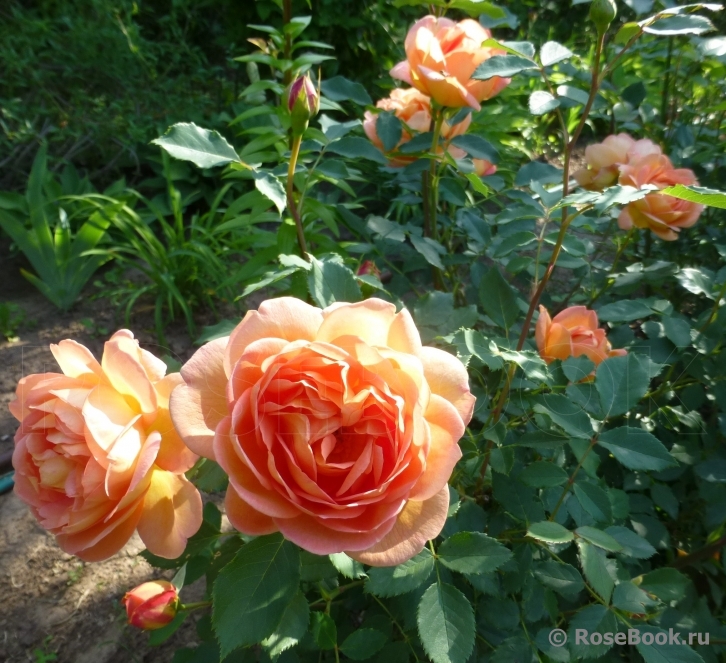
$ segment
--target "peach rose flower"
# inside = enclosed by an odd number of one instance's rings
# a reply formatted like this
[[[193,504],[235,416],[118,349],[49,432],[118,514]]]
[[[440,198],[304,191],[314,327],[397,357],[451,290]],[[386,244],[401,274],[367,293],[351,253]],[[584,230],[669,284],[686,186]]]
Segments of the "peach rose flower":
[[[322,310],[294,298],[285,297],[264,302],[257,311],[249,311],[230,336],[205,344],[181,370],[186,384],[176,388],[171,399],[172,419],[187,444],[198,453],[219,463],[230,477],[225,509],[232,525],[244,534],[259,535],[277,532],[312,553],[323,555],[344,551],[361,562],[377,566],[399,565],[421,551],[426,541],[438,536],[446,520],[449,498],[447,482],[461,454],[458,443],[472,414],[475,399],[469,389],[467,372],[459,360],[445,351],[423,346],[408,311],[396,312],[394,305],[375,298],[354,304],[338,303]]]
[[[378,101],[376,106],[384,111],[392,112],[405,125],[397,148],[411,140],[414,135],[410,132],[423,133],[431,130],[432,115],[430,98],[413,88],[400,88],[392,90],[390,97]],[[366,110],[364,117],[363,128],[368,138],[380,151],[385,153],[384,146],[378,135],[376,130],[378,114]],[[446,122],[442,123],[441,136],[446,143],[457,136],[465,133],[471,122],[470,113],[464,120],[452,126]],[[390,161],[389,165],[393,167],[403,166],[414,161],[416,157],[406,157],[398,156]],[[466,153],[462,150],[452,146],[446,145],[446,149],[454,158],[459,159],[464,157]]]
[[[682,228],[687,228],[695,225],[705,206],[656,192],[648,194],[642,199],[629,203],[621,212],[618,218],[618,226],[624,230],[630,230],[633,226],[643,229],[648,229],[662,239],[668,241],[674,241],[678,239],[678,234]]]
[[[619,184],[630,186],[640,189],[648,185],[653,185],[659,188],[664,188],[678,184],[688,185],[697,185],[697,180],[693,171],[686,169],[676,169],[669,158],[665,155],[658,153],[650,153],[642,156],[631,155],[629,162],[620,166]]]
[[[651,154],[656,155],[662,155],[660,147],[648,139],[636,140],[626,133],[608,136],[602,143],[594,144],[587,147],[585,151],[585,159],[588,167],[576,171],[573,176],[582,187],[590,190],[599,191],[617,183],[623,165],[634,159],[639,159]]]
[[[475,80],[471,78],[478,66],[486,60],[496,55],[504,55],[504,50],[482,47],[482,43],[491,37],[490,31],[484,28],[475,20],[467,19],[457,23],[449,19],[429,15],[421,19],[411,27],[405,40],[406,60],[396,65],[390,72],[391,76],[404,81],[432,98],[441,105],[454,108],[468,106],[480,111],[480,102],[494,97],[510,83],[508,78],[494,77],[485,81]]]
[[[60,548],[89,562],[108,558],[124,546],[136,529],[150,552],[166,558],[177,558],[184,550],[187,539],[197,531],[202,521],[202,502],[197,489],[183,476],[198,457],[184,445],[172,426],[168,408],[169,395],[182,380],[178,373],[166,375],[166,364],[141,348],[129,330],[117,331],[106,344],[100,365],[86,347],[68,339],[50,348],[63,373],[32,374],[21,379],[9,410],[21,423],[16,435],[13,458],[16,494],[29,505],[40,525],[55,535]]]
[[[472,159],[472,160],[476,174],[480,177],[484,177],[495,174],[497,171],[497,166],[485,159]]]
[[[596,366],[609,357],[620,356],[627,354],[625,349],[612,349],[604,330],[600,328],[596,312],[583,306],[574,306],[566,308],[552,319],[544,306],[539,306],[540,313],[536,327],[536,343],[541,356],[548,364],[557,359],[564,360],[570,357],[587,356]]]

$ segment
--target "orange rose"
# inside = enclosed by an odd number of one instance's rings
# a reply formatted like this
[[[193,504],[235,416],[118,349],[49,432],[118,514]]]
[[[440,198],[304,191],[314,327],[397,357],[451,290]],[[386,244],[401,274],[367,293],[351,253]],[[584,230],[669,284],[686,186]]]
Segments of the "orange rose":
[[[414,88],[402,89],[393,89],[389,97],[378,101],[376,106],[384,111],[391,112],[404,123],[404,127],[401,138],[396,148],[409,141],[413,136],[411,130],[421,134],[430,131],[432,118],[430,99]],[[380,150],[385,153],[384,146],[377,133],[376,129],[378,114],[366,110],[364,117],[363,128],[370,141]],[[441,137],[447,142],[457,136],[465,133],[471,122],[470,113],[464,120],[452,126],[444,121],[441,131]],[[398,157],[391,161],[390,165],[394,167],[405,165],[414,161],[415,157]],[[463,158],[466,153],[458,148],[447,145],[447,151],[455,158]]]
[[[406,60],[396,65],[391,71],[391,76],[406,82],[432,98],[441,105],[454,108],[468,106],[480,111],[480,102],[494,97],[509,84],[510,79],[497,77],[484,81],[475,80],[471,78],[478,66],[486,60],[496,55],[503,55],[504,51],[486,47],[482,48],[482,43],[491,37],[491,33],[474,20],[467,19],[457,23],[445,18],[439,18],[429,15],[416,22],[408,32],[405,42]]]
[[[613,350],[605,335],[605,331],[598,326],[598,320],[596,312],[583,306],[574,306],[566,308],[552,319],[544,306],[539,306],[540,314],[536,327],[536,343],[541,356],[548,364],[557,359],[564,360],[570,357],[587,356],[596,366],[609,357],[626,355],[626,351],[622,349]]]
[[[424,346],[408,312],[376,298],[353,304],[337,303],[321,311],[297,299],[284,297],[263,302],[258,311],[250,311],[230,336],[205,344],[181,370],[185,383],[172,394],[171,407],[174,423],[188,445],[202,455],[216,460],[230,476],[225,508],[232,526],[251,536],[279,532],[306,550],[322,555],[344,551],[363,563],[379,566],[397,565],[417,554],[428,540],[438,536],[446,520],[449,498],[447,482],[461,453],[458,443],[471,417],[475,399],[470,393],[466,369],[457,358],[441,350]]]
[[[132,590],[126,593],[122,600],[122,604],[126,610],[129,625],[145,630],[154,630],[164,627],[172,621],[176,615],[179,607],[179,597],[176,589],[171,582],[160,580],[156,580],[141,584]]]
[[[21,423],[16,435],[13,459],[16,494],[28,504],[41,526],[53,533],[62,549],[87,561],[104,560],[122,548],[136,529],[149,550],[156,555],[173,559],[183,552],[188,538],[197,531],[203,518],[200,494],[182,474],[193,466],[197,458],[183,443],[174,430],[168,410],[168,399],[174,387],[182,381],[178,373],[165,376],[166,364],[139,347],[131,332],[121,329],[106,344],[100,365],[86,347],[68,339],[50,347],[63,373],[34,374],[21,379],[10,411]]]
[[[687,228],[693,226],[697,221],[704,209],[703,205],[683,200],[656,192],[648,194],[642,199],[629,203],[621,212],[618,219],[618,224],[621,229],[628,230],[634,226],[643,229],[649,229],[663,240],[670,241],[677,240],[681,228]]]

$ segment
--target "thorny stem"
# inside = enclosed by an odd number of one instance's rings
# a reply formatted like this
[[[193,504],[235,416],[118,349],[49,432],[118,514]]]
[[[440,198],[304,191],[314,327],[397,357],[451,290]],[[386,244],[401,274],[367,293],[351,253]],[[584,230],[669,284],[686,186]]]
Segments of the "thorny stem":
[[[437,224],[437,218],[439,179],[437,169],[437,161],[435,157],[431,159],[429,179],[430,177],[430,191],[431,199],[429,212],[430,218],[430,229],[431,237],[436,240],[438,235]],[[443,110],[439,109],[436,113],[434,120],[434,126],[431,151],[433,155],[437,155],[444,116]]]
[[[566,484],[555,506],[548,519],[550,521],[554,521],[555,518],[567,495],[574,484],[576,477],[588,456],[597,444],[597,435],[592,438],[589,446],[583,454],[579,462]]]
[[[287,196],[287,205],[296,225],[297,237],[302,257],[309,261],[308,252],[300,213],[294,199],[294,177],[302,139],[301,135],[293,138],[291,153],[289,164],[286,190]]]
[[[594,58],[590,92],[579,122],[569,141],[566,133],[563,137],[565,145],[563,179],[563,198],[569,194],[570,169],[572,153],[579,137],[585,125],[602,81],[608,70],[607,66],[601,74],[600,66],[605,44],[605,33],[599,36]],[[567,212],[567,205],[562,207],[562,219],[556,244],[546,270],[531,300],[516,349],[520,352],[528,336],[531,323],[535,310],[547,285],[558,259],[568,226],[575,217],[591,207],[585,207],[575,214],[568,217]],[[487,422],[492,421],[495,425],[499,420],[511,387],[511,382],[516,371],[516,365],[512,363],[508,371],[505,384],[500,393],[498,401]],[[480,475],[483,482],[489,463],[493,440],[488,440],[484,452],[484,459]],[[616,57],[616,61],[621,57],[623,53],[634,42],[634,38]]]
[[[702,548],[682,557],[678,558],[669,565],[674,568],[683,568],[709,559],[722,548],[726,545],[726,536],[723,536],[716,541],[707,545]]]

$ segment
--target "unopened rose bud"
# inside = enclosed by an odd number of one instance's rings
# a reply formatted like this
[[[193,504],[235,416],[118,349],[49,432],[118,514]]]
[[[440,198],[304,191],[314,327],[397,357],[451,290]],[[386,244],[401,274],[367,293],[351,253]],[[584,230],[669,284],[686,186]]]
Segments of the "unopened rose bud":
[[[176,615],[179,607],[179,599],[177,591],[173,584],[167,581],[156,580],[141,584],[124,595],[122,602],[126,610],[129,624],[144,630],[154,630],[162,628],[171,622]]]
[[[489,161],[485,159],[474,159],[472,160],[476,174],[480,177],[484,177],[492,175],[497,172],[497,166],[494,165]]]
[[[589,17],[595,25],[599,36],[602,36],[607,30],[617,15],[617,8],[614,0],[593,0],[590,8]]]
[[[301,136],[307,128],[309,120],[318,113],[320,101],[319,92],[313,84],[308,74],[304,76],[299,77],[289,86],[285,100],[286,104],[291,116],[291,125],[293,136]]]
[[[368,275],[373,276],[379,280],[380,280],[381,276],[381,272],[373,261],[365,260],[360,266],[357,272],[358,276]]]

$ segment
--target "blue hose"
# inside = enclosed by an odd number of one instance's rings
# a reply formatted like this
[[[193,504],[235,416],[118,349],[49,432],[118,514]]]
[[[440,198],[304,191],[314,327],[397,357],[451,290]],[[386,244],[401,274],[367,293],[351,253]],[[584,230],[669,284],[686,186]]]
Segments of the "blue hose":
[[[0,476],[0,495],[8,492],[13,489],[14,481],[14,472],[10,472],[10,473]]]

